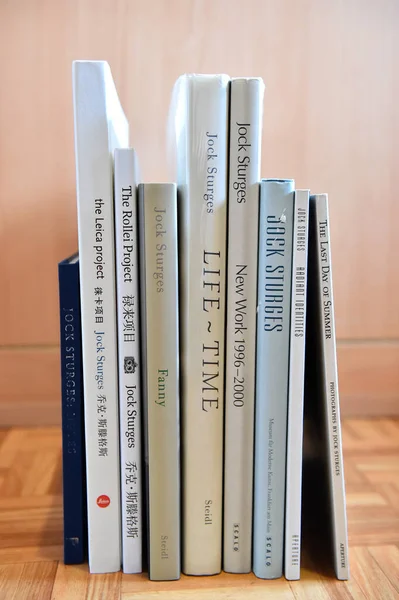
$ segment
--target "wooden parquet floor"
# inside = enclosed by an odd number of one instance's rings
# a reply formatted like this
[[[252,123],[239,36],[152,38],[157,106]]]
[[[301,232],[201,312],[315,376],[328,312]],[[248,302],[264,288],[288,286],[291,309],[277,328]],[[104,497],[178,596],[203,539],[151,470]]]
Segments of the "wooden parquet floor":
[[[349,582],[339,582],[312,569],[302,568],[300,582],[288,582],[284,579],[267,582],[259,581],[252,575],[234,576],[225,574],[205,578],[183,577],[179,582],[163,583],[149,582],[145,576],[125,576],[120,573],[107,575],[89,575],[87,565],[66,567],[62,562],[62,517],[60,432],[58,428],[0,430],[0,600],[124,599],[147,600],[157,599],[196,600],[230,599],[261,600],[265,598],[309,600],[328,599],[370,599],[387,600],[399,598],[399,421],[391,419],[373,420],[348,420],[343,423],[343,429],[349,532],[351,578]]]

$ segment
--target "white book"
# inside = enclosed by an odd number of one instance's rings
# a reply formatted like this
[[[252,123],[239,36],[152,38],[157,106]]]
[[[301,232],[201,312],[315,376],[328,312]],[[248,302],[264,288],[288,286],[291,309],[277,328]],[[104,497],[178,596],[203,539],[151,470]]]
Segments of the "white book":
[[[326,453],[325,460],[322,464],[323,470],[327,469],[326,478],[326,496],[331,524],[331,533],[332,549],[335,572],[338,579],[344,580],[349,579],[348,545],[344,474],[342,446],[337,364],[334,307],[328,199],[327,194],[319,194],[310,197],[309,248],[309,299],[312,303],[313,315],[310,314],[311,305],[309,304],[308,317],[312,316],[312,328],[308,332],[313,338],[314,348],[313,361],[307,361],[307,376],[311,390],[312,378],[316,380],[315,393],[310,401],[314,403],[308,406],[308,412],[313,412],[317,420],[316,425],[321,430]],[[322,481],[314,481],[313,485],[321,486]]]
[[[227,224],[227,167],[229,80],[227,75],[184,75],[177,81],[176,88],[175,124],[177,139],[177,178],[180,195],[180,236],[182,411],[183,455],[183,572],[194,575],[215,574],[221,571],[222,531],[223,430],[224,392],[226,228]]]
[[[268,579],[280,577],[283,573],[285,504],[287,413],[288,405],[289,345],[290,337],[293,226],[294,214],[294,180],[261,180],[259,230],[258,291],[256,357],[256,391],[254,465],[253,571],[257,577]]]
[[[285,521],[285,577],[290,580],[300,579],[301,519],[302,468],[304,393],[305,358],[307,289],[308,245],[309,199],[309,190],[296,190],[294,204],[294,222],[293,245],[291,312],[289,376],[287,443],[286,500]]]
[[[115,229],[117,292],[118,355],[121,471],[122,537],[122,564],[124,573],[140,573],[142,569],[142,501],[142,481],[141,420],[142,400],[140,374],[141,363],[140,340],[139,287],[137,204],[137,190],[139,175],[136,153],[132,148],[117,148],[114,155],[115,215]]]
[[[230,93],[230,127],[228,237],[226,356],[225,456],[224,469],[224,538],[223,567],[226,572],[240,573],[251,572],[252,563],[253,452],[254,422],[255,370],[258,234],[259,191],[264,84],[260,78],[239,78],[231,80]]]
[[[180,577],[181,567],[180,546],[180,425],[179,364],[179,328],[177,210],[176,185],[171,183],[159,184],[140,184],[139,190],[141,290],[143,359],[143,392],[145,411],[145,457],[147,476],[147,492],[149,567],[150,580],[174,580]]]
[[[128,124],[120,104],[108,63],[101,61],[75,61],[73,65],[73,91],[80,269],[82,336],[86,450],[89,566],[91,572],[103,573],[119,571],[121,564],[120,460],[117,367],[113,185],[113,154],[116,147],[126,147],[128,143]]]

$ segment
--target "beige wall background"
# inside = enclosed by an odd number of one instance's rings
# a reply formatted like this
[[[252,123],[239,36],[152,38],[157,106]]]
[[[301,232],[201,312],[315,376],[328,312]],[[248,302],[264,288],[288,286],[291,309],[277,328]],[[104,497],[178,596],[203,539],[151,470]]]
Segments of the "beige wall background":
[[[399,0],[95,0],[0,0],[0,423],[56,423],[60,416],[57,263],[77,248],[71,69],[73,59],[104,59],[109,61],[120,96],[131,125],[131,143],[138,149],[144,180],[165,180],[168,176],[166,133],[170,94],[174,81],[182,72],[226,72],[232,76],[261,75],[266,83],[262,176],[294,177],[298,187],[309,187],[315,192],[328,192],[330,200],[339,363],[343,412],[362,414],[399,412],[399,268],[397,263],[399,230]]]

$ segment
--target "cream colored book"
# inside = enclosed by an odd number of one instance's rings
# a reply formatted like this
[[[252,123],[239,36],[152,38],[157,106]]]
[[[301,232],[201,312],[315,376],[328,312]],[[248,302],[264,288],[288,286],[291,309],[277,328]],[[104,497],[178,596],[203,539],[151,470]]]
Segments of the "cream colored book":
[[[183,469],[183,572],[194,575],[216,574],[221,571],[222,537],[223,428],[224,397],[225,303],[227,200],[227,173],[229,78],[225,75],[184,75],[177,82],[175,92],[174,122],[177,139],[177,178],[179,189],[180,265],[182,396]]]
[[[172,580],[180,578],[181,569],[180,546],[180,434],[179,371],[179,310],[178,287],[177,216],[176,185],[171,183],[161,184],[143,184],[139,185],[141,302],[143,377],[145,436],[145,459],[147,475],[147,493],[149,566],[149,575],[151,580]]]
[[[264,85],[261,78],[237,78],[231,80],[230,107],[228,246],[226,348],[226,391],[225,422],[223,567],[226,572],[240,573],[251,572],[252,563],[253,452],[254,428],[255,367],[258,236],[259,191]]]
[[[91,572],[101,573],[119,571],[121,564],[121,526],[119,428],[115,284],[115,258],[113,180],[113,156],[115,148],[128,146],[129,127],[120,103],[108,64],[103,61],[75,61],[73,65],[73,92],[79,247],[80,269],[84,396],[87,486],[89,567]]]

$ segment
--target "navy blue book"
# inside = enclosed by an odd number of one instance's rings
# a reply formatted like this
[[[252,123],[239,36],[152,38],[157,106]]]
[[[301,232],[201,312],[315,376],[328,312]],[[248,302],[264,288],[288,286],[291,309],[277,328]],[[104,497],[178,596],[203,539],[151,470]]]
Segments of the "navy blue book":
[[[79,258],[77,254],[59,263],[58,267],[59,281],[60,321],[61,376],[62,392],[62,434],[63,480],[64,531],[64,564],[79,564],[85,562],[87,547],[87,518],[84,431],[83,400],[83,387],[81,333],[79,267]]]

